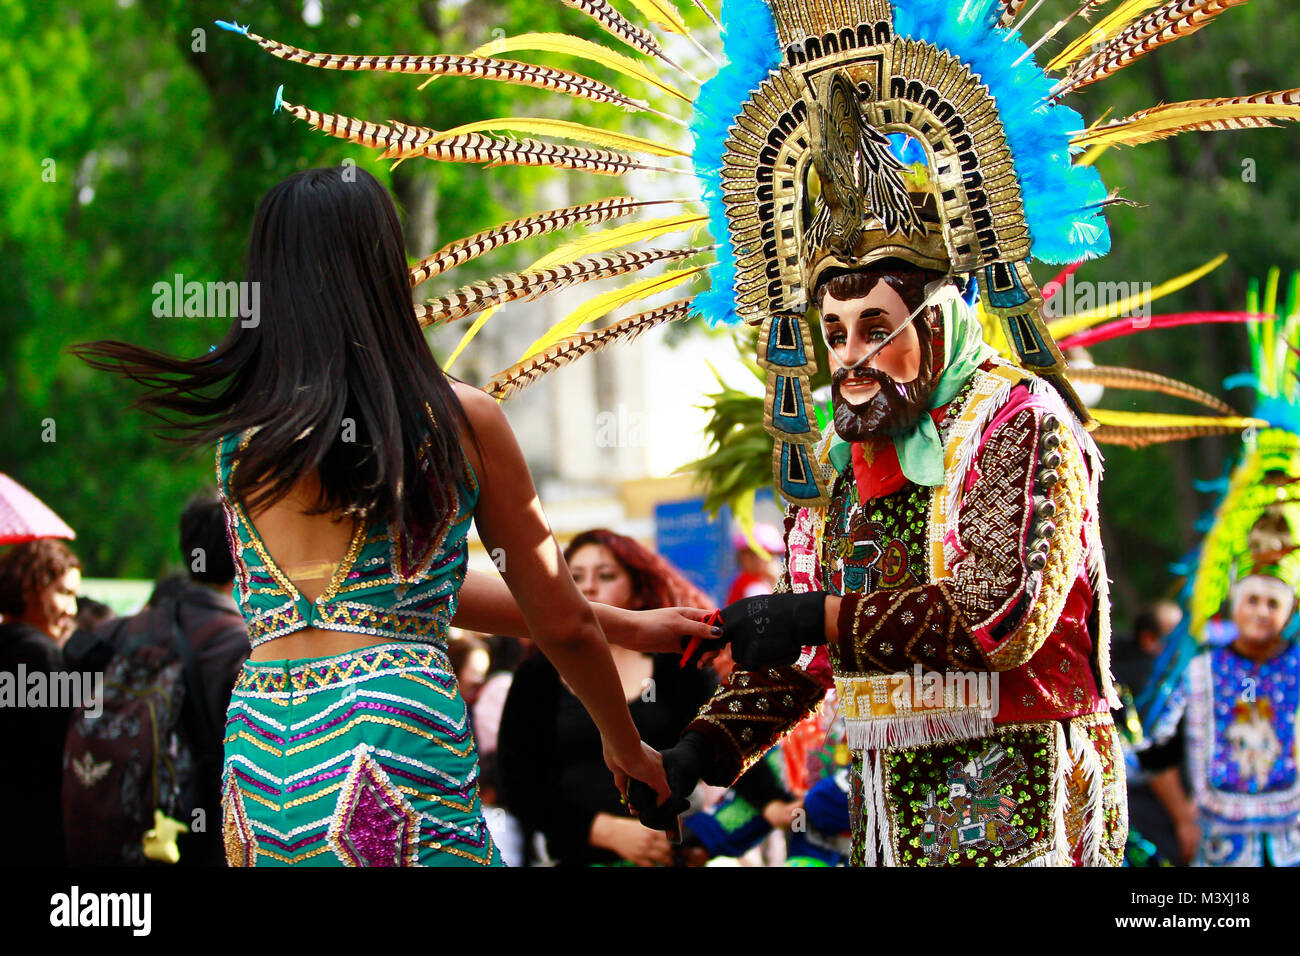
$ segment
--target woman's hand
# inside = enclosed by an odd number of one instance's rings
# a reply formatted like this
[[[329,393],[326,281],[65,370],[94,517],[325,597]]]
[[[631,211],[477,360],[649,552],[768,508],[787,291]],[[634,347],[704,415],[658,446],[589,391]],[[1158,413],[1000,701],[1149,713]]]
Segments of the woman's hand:
[[[630,778],[640,781],[655,791],[660,804],[672,795],[665,773],[661,754],[642,741],[637,740],[635,748],[620,753],[603,741],[603,751],[606,764],[613,774],[616,787],[621,795],[626,796]]]
[[[672,852],[668,839],[664,833],[646,828],[635,820],[617,817],[610,814],[600,813],[595,816],[590,829],[589,842],[593,846],[609,850],[638,866],[670,866],[672,862]]]
[[[721,629],[704,623],[711,611],[685,607],[676,607],[639,611],[606,608],[602,607],[599,615],[610,643],[645,653],[666,653],[681,654],[691,637],[703,641],[715,640],[723,635]]]

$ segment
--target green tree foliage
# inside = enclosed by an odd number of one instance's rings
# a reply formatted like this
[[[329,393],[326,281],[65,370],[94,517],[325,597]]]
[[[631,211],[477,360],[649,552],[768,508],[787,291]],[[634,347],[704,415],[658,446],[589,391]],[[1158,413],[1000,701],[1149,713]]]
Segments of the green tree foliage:
[[[405,218],[409,252],[416,259],[447,241],[534,209],[525,200],[547,171],[407,162],[392,170],[371,151],[327,136],[270,109],[279,84],[290,101],[374,121],[395,118],[443,129],[489,116],[552,115],[589,122],[612,122],[617,109],[499,83],[443,78],[419,91],[423,77],[317,70],[273,58],[245,38],[215,27],[215,18],[250,23],[254,32],[315,51],[346,53],[462,53],[497,36],[536,30],[597,37],[598,27],[558,2],[499,0],[345,3],[322,0],[318,25],[305,23],[303,0],[91,0],[54,4],[36,0],[0,0],[1,139],[4,297],[0,302],[0,468],[31,487],[79,532],[75,546],[92,575],[153,576],[177,560],[177,515],[190,493],[215,479],[211,449],[192,452],[155,437],[150,418],[128,407],[136,390],[118,377],[94,371],[62,351],[70,344],[104,338],[127,340],[178,355],[196,355],[223,338],[230,319],[154,317],[154,285],[181,273],[187,281],[238,281],[253,210],[264,191],[295,170],[352,160],[390,185]],[[545,238],[457,270],[455,284],[520,266],[545,251]],[[595,64],[547,60],[607,81],[615,77]]]
[[[1159,283],[1226,251],[1229,261],[1199,282],[1152,305],[1153,314],[1200,310],[1243,310],[1247,281],[1277,264],[1287,272],[1298,264],[1295,250],[1300,247],[1300,193],[1295,188],[1300,152],[1300,127],[1283,121],[1278,128],[1186,134],[1161,142],[1107,150],[1096,163],[1105,183],[1140,205],[1110,207],[1108,214],[1114,249],[1102,260],[1084,265],[1074,278],[1098,281]],[[1226,436],[1139,450],[1108,449],[1100,506],[1118,620],[1123,624],[1141,603],[1172,593],[1179,583],[1171,569],[1201,538],[1196,525],[1214,501],[1194,484],[1219,477],[1241,447],[1236,437]],[[1066,100],[1092,123],[1109,106],[1112,119],[1163,102],[1248,94],[1300,86],[1289,38],[1300,22],[1294,6],[1281,0],[1257,0],[1228,10],[1200,32],[1167,45],[1127,69]],[[1222,379],[1249,368],[1246,331],[1234,325],[1208,325],[1140,334],[1095,347],[1093,357],[1098,364],[1130,365],[1177,377],[1218,394],[1247,414],[1253,401],[1247,389],[1224,393]],[[1149,394],[1109,393],[1103,406],[1197,413],[1185,403],[1153,401]],[[1052,21],[1046,11],[1063,16],[1072,5],[1052,1],[1026,32],[1035,39]],[[1044,282],[1056,270],[1036,267],[1035,274]]]
[[[176,516],[188,495],[214,477],[210,452],[187,454],[156,439],[143,415],[128,408],[133,388],[62,353],[73,342],[115,337],[190,356],[221,340],[226,320],[154,318],[152,287],[178,273],[197,281],[238,279],[249,225],[259,196],[293,170],[351,159],[389,183],[404,213],[411,255],[424,255],[443,242],[538,207],[530,199],[545,173],[411,161],[392,171],[367,150],[329,138],[270,110],[278,84],[292,102],[372,120],[394,118],[444,128],[488,116],[553,114],[598,123],[615,121],[615,110],[500,84],[444,78],[419,91],[420,77],[321,71],[274,59],[243,38],[215,28],[214,18],[247,22],[260,34],[318,51],[343,53],[462,52],[497,35],[533,30],[600,36],[590,21],[555,0],[411,0],[377,3],[321,1],[319,24],[305,23],[303,0],[0,0],[0,169],[0,281],[0,468],[29,485],[79,530],[76,547],[93,575],[151,576],[176,559]],[[1292,269],[1300,233],[1300,193],[1294,188],[1300,131],[1289,124],[1280,129],[1206,134],[1107,152],[1097,162],[1106,182],[1142,205],[1109,210],[1115,251],[1076,275],[1085,281],[1158,282],[1225,251],[1232,260],[1205,280],[1156,304],[1155,312],[1242,308],[1246,280],[1274,263]],[[1110,450],[1103,490],[1103,520],[1121,620],[1136,603],[1171,587],[1169,564],[1196,542],[1195,520],[1209,503],[1192,482],[1217,476],[1238,447],[1230,437],[1142,451]],[[1116,117],[1155,103],[1300,86],[1290,47],[1300,17],[1286,0],[1256,0],[1070,100],[1092,122],[1109,106]],[[1097,362],[1147,367],[1216,391],[1223,377],[1246,367],[1245,333],[1237,328],[1216,326],[1148,334],[1097,347]],[[545,239],[465,267],[456,283],[522,265],[545,250]],[[1035,40],[1074,0],[1047,0],[1025,32]],[[539,59],[646,93],[595,65],[546,55]],[[617,186],[572,178],[578,189],[608,194]],[[1108,407],[1138,407],[1125,395],[1111,394]],[[1227,397],[1246,412],[1249,398],[1238,392]],[[1141,395],[1141,408],[1163,407]],[[1044,282],[1055,269],[1035,269]]]

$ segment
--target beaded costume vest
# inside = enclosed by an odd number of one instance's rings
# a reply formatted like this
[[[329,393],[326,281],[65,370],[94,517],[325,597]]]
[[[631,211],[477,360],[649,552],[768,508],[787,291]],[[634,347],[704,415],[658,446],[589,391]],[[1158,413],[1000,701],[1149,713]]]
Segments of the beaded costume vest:
[[[414,552],[386,526],[361,522],[324,592],[313,602],[304,596],[275,562],[244,509],[231,492],[231,479],[252,434],[251,429],[241,436],[234,433],[224,436],[217,449],[217,479],[226,517],[228,542],[236,569],[233,596],[246,622],[252,647],[305,628],[350,632],[397,641],[444,644],[467,567],[466,534],[479,493],[471,468],[472,489],[458,489],[459,509]]]

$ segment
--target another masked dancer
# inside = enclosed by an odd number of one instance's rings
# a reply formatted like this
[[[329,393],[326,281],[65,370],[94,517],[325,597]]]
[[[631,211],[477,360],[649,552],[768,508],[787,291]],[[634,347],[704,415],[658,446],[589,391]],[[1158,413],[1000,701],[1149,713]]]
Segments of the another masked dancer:
[[[1300,325],[1293,299],[1280,318],[1251,325],[1255,382],[1258,393],[1255,415],[1268,426],[1250,435],[1199,555],[1189,594],[1189,625],[1176,630],[1156,672],[1164,676],[1141,701],[1152,745],[1139,754],[1143,767],[1154,773],[1150,784],[1174,822],[1185,859],[1202,866],[1300,866],[1300,777],[1297,773],[1297,712],[1300,708],[1300,649],[1297,644],[1296,596],[1300,581],[1300,398],[1296,353],[1289,348]],[[1226,597],[1230,620],[1214,619]],[[1184,766],[1191,793],[1185,791],[1179,765]]]

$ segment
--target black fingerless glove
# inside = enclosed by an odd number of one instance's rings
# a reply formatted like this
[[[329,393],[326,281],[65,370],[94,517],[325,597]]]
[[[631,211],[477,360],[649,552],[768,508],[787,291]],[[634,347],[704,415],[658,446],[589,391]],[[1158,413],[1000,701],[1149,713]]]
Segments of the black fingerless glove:
[[[628,790],[629,800],[641,824],[652,829],[667,831],[676,829],[678,816],[689,808],[689,797],[714,760],[713,747],[704,736],[696,732],[687,732],[676,745],[662,752],[665,774],[671,790],[671,796],[662,806],[658,806],[658,797],[654,790],[639,780],[631,779]]]
[[[722,610],[723,637],[730,643],[732,656],[738,666],[747,669],[790,665],[796,661],[803,646],[825,644],[825,591],[800,594],[785,593],[750,597],[736,602]]]

